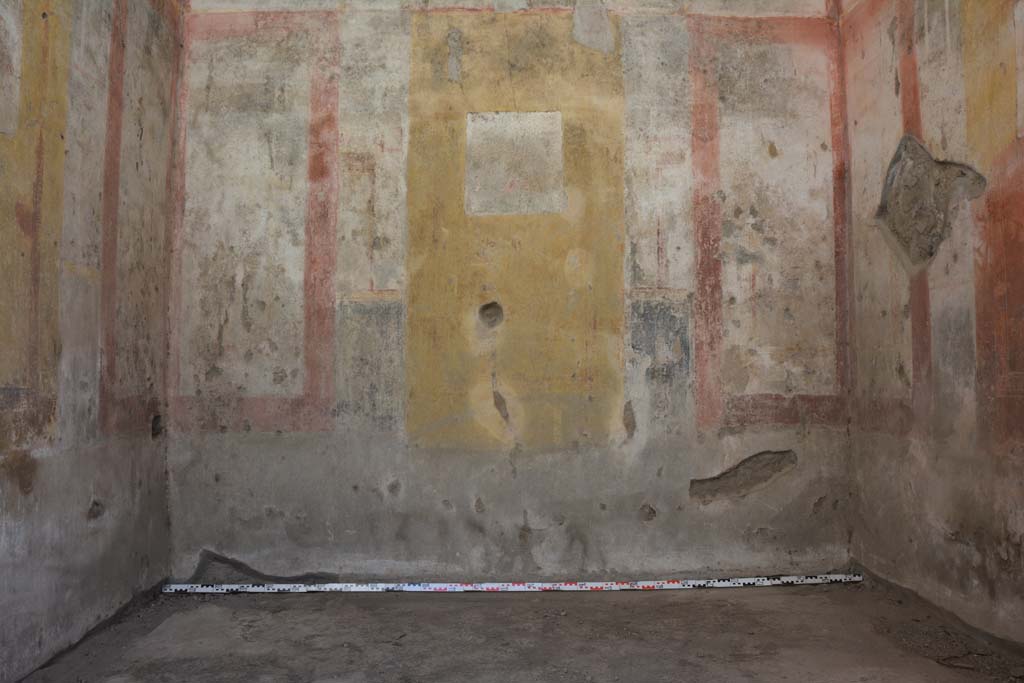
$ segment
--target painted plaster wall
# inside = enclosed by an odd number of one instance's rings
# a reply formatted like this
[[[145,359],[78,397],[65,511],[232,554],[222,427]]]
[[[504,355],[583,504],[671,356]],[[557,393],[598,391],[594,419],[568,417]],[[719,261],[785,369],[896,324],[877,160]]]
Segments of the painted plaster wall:
[[[167,574],[168,548],[164,439],[151,437],[152,418],[160,409],[166,356],[166,227],[170,214],[168,175],[172,137],[170,104],[176,69],[176,7],[166,3],[28,0],[2,3],[1,60],[18,66],[14,91],[4,73],[4,119],[0,131],[0,225],[5,288],[0,297],[3,337],[0,355],[0,655],[0,680],[15,680],[74,642],[131,598]]]
[[[1016,62],[1019,37],[1014,28],[1014,1],[965,1],[847,2],[843,22],[847,74],[853,187],[855,413],[851,484],[859,499],[853,555],[867,567],[958,613],[972,624],[1008,638],[1024,641],[1024,603],[1022,599],[1024,524],[1021,514],[1023,405],[1016,373],[1021,321],[1017,277],[1024,198],[1020,195],[1022,146],[1016,131],[1016,79],[1024,66]],[[927,268],[913,274],[904,269],[883,234],[887,228],[874,219],[886,166],[904,132],[917,136],[935,157],[968,164],[988,178],[987,192],[972,203],[961,202],[952,217],[952,230]]]
[[[201,1],[188,18],[180,126],[184,194],[175,238],[170,376],[172,426],[169,460],[174,576],[188,577],[205,547],[277,575],[323,570],[348,576],[503,577],[817,571],[847,562],[846,312],[845,147],[838,34],[823,2],[762,2],[736,17],[733,3],[621,1],[575,9],[568,2],[310,3]],[[736,464],[757,470],[751,490],[693,498],[689,482],[718,475]],[[771,456],[742,465],[754,453],[791,451],[797,456]]]

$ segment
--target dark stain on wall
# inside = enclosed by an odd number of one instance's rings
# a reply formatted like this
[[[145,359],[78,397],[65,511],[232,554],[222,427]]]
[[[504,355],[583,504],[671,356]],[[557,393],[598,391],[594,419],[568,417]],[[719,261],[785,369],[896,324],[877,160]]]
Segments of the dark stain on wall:
[[[92,499],[86,513],[86,518],[91,521],[102,517],[106,511],[105,506],[102,501],[96,499]]]
[[[493,398],[495,409],[497,410],[504,422],[508,423],[510,418],[506,401],[501,393],[497,391],[493,391]]]
[[[0,476],[15,486],[24,495],[30,494],[33,490],[38,468],[38,463],[28,450],[16,450],[6,453],[0,461]]]
[[[687,379],[690,365],[690,350],[688,334],[688,312],[685,305],[663,300],[639,300],[632,303],[631,316],[632,320],[631,345],[634,352],[650,358],[652,362],[647,372],[647,379],[665,383]]]
[[[689,411],[691,349],[689,335],[689,306],[688,302],[659,299],[641,299],[631,302],[629,344],[634,360],[646,366],[644,379],[650,390],[650,424],[666,426],[671,432],[678,429],[682,419]],[[623,412],[623,421],[626,432],[630,435],[630,413],[633,418],[633,432],[640,427],[636,424],[637,407],[631,404]]]
[[[636,419],[632,404],[632,401],[627,401],[624,406],[623,411],[623,425],[628,439],[632,439],[636,430]]]
[[[639,509],[640,519],[645,522],[653,521],[657,516],[657,509],[648,503],[644,503]]]

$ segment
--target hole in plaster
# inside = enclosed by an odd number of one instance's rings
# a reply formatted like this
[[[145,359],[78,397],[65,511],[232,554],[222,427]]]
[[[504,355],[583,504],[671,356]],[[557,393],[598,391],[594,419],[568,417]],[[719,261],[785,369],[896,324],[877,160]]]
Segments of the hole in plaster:
[[[151,437],[155,439],[161,436],[164,431],[164,427],[161,414],[153,414],[151,421]]]
[[[492,301],[481,306],[479,310],[479,316],[482,322],[489,328],[494,328],[502,322],[504,318],[503,310],[501,306],[498,302]]]

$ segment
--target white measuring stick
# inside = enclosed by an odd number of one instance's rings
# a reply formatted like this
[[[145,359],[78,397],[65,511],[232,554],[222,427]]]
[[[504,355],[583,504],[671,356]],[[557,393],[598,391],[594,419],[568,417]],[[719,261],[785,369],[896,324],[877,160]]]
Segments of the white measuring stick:
[[[223,584],[169,583],[162,586],[162,592],[170,594],[283,593],[310,593],[331,592],[354,593],[405,592],[448,593],[479,592],[582,592],[672,590],[711,588],[759,587],[862,582],[863,578],[861,574],[821,574],[812,575],[768,576],[713,579],[685,579],[589,582],[473,582],[431,583],[427,582],[407,583],[283,583]]]

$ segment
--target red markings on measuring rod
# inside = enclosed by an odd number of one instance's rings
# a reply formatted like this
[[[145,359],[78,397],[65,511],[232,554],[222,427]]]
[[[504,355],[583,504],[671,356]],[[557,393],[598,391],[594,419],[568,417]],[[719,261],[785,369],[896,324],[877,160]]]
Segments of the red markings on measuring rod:
[[[168,594],[291,593],[316,593],[331,592],[354,593],[408,592],[427,593],[502,592],[595,592],[673,590],[712,588],[760,587],[846,583],[860,583],[864,577],[860,574],[821,574],[707,579],[685,579],[595,582],[504,582],[458,583],[312,583],[228,584],[167,583],[162,588],[162,592]]]

